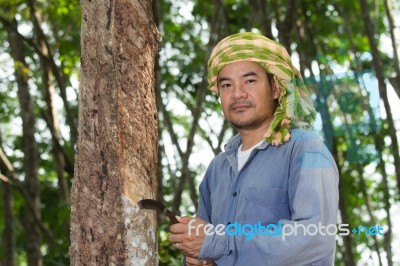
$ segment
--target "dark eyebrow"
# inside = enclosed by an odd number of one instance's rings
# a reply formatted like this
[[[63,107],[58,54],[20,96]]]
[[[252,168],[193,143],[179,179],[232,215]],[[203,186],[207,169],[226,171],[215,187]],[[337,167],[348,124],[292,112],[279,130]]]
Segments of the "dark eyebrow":
[[[227,81],[232,80],[230,78],[226,77],[221,77],[219,78],[218,78],[217,82],[218,84],[224,81]]]
[[[242,77],[257,76],[259,75],[256,72],[252,71],[249,72],[244,74],[243,73]],[[220,83],[224,81],[228,81],[232,79],[231,78],[225,77],[220,77],[217,82]]]
[[[251,71],[247,73],[246,72],[243,76],[242,74],[242,77],[257,76],[259,75],[256,73],[257,72]]]

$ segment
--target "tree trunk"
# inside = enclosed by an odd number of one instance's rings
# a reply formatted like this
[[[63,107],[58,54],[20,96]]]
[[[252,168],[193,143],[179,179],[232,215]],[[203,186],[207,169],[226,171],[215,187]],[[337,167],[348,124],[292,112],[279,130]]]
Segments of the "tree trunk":
[[[390,206],[391,208],[389,189],[388,180],[388,176],[385,167],[385,163],[382,157],[380,157],[378,166],[380,170],[382,175],[383,187],[384,207],[386,214],[386,221],[388,228],[384,235],[384,246],[387,256],[388,266],[393,266],[393,262],[392,241],[392,224],[390,214]],[[382,156],[382,150],[384,146],[382,139],[379,136],[375,138],[375,145],[377,149],[379,155]]]
[[[271,39],[273,39],[272,28],[271,30],[272,21],[269,10],[268,6],[268,2],[263,0],[249,0],[249,4],[251,9],[251,14],[249,22],[249,30],[256,24],[260,29],[262,33],[262,34]]]
[[[392,80],[391,83],[398,97],[400,98],[400,68],[399,55],[398,57],[396,38],[394,31],[395,31],[395,26],[392,11],[392,7],[391,0],[384,0],[385,8],[388,21],[389,25],[389,30],[391,38],[392,45],[393,51],[393,64],[396,75]]]
[[[122,0],[118,1],[85,1],[81,2],[82,18],[81,45],[82,49],[79,112],[79,136],[75,166],[75,173],[71,196],[71,245],[70,249],[71,265],[157,265],[156,213],[151,211],[139,211],[136,202],[143,198],[156,198],[157,190],[157,118],[154,88],[154,72],[155,58],[159,45],[159,34],[153,22],[151,1]]]
[[[162,159],[164,155],[162,151],[163,149],[163,145],[159,140],[157,149],[158,151],[158,162],[157,175],[158,183],[157,200],[163,203],[164,195],[164,188],[162,184],[164,175],[163,174],[163,168]],[[154,71],[155,79],[155,87],[157,113],[158,111],[159,113],[162,102],[161,99],[160,91],[161,75],[159,61],[159,55],[157,55],[156,58]],[[152,1],[152,7],[154,22],[159,29],[160,23],[160,19],[162,14],[161,9],[162,0]],[[162,128],[160,124],[160,119],[158,119],[158,136],[162,136]]]
[[[31,204],[36,217],[40,219],[41,215],[40,210],[40,185],[37,172],[37,160],[38,156],[37,149],[37,144],[34,136],[35,132],[35,118],[33,112],[33,102],[29,91],[27,71],[26,61],[25,63],[23,42],[12,28],[17,28],[17,23],[14,18],[9,24],[5,24],[8,36],[8,41],[10,45],[10,54],[14,61],[15,73],[18,89],[18,98],[21,108],[21,112],[23,132],[23,144],[24,160],[23,167],[25,175],[24,185],[29,195],[32,200]],[[23,221],[23,225],[25,229],[26,239],[26,247],[28,262],[28,266],[42,265],[42,259],[40,250],[41,244],[41,236],[40,229],[34,217],[28,207],[26,207]]]
[[[3,191],[3,195],[4,221],[4,227],[3,234],[4,244],[3,246],[5,255],[4,262],[4,266],[15,266],[15,237],[14,224],[15,224],[13,212],[14,204],[12,192],[12,186],[4,182],[2,185]]]
[[[371,50],[373,64],[378,82],[378,86],[380,97],[383,101],[387,117],[386,119],[388,123],[389,129],[389,133],[391,140],[391,152],[393,156],[394,160],[394,165],[400,166],[400,157],[399,146],[396,134],[396,129],[394,125],[394,122],[387,94],[387,88],[385,82],[383,63],[381,58],[379,54],[377,43],[375,39],[375,33],[374,26],[371,21],[369,14],[370,10],[368,4],[366,0],[358,0],[361,6],[364,23],[365,31],[367,35],[369,42]],[[395,167],[395,171],[396,175],[398,191],[400,194],[400,167]]]
[[[278,31],[278,35],[280,43],[286,47],[287,51],[291,54],[291,46],[290,48],[291,40],[291,34],[292,30],[295,26],[296,16],[297,4],[297,0],[288,0],[288,3],[286,9],[286,13],[285,17],[282,22],[278,22],[277,25]]]
[[[48,57],[53,56],[49,50],[49,46],[41,28],[40,21],[40,14],[35,8],[34,1],[30,1],[31,10],[31,14],[39,50],[42,52],[39,55],[42,74],[42,91],[44,100],[46,103],[47,109],[46,116],[52,137],[52,146],[53,160],[58,180],[58,185],[60,196],[65,202],[69,202],[69,189],[67,181],[64,175],[65,163],[63,150],[60,144],[61,134],[57,112],[54,103],[55,91],[53,69]]]
[[[75,145],[77,138],[77,130],[75,120],[68,101],[66,93],[66,87],[63,72],[62,74],[61,68],[58,67],[55,61],[48,42],[42,29],[39,22],[39,17],[37,16],[36,5],[36,0],[28,0],[27,3],[29,7],[32,14],[32,18],[35,30],[37,32],[39,40],[39,45],[45,45],[46,54],[42,54],[43,47],[40,48],[33,43],[34,48],[39,52],[39,56],[47,58],[47,64],[52,67],[52,71],[60,89],[60,97],[62,98],[64,107],[66,114],[66,122],[70,129],[70,135],[71,143]]]
[[[4,242],[3,246],[4,250],[4,266],[15,266],[16,251],[15,226],[14,228],[15,221],[13,213],[14,205],[13,192],[12,185],[6,182],[0,182],[0,188],[2,188],[2,192],[4,219],[4,227],[2,236]],[[0,173],[7,173],[8,177],[10,175],[8,169],[9,167],[6,162],[6,156],[3,151],[1,144],[0,147]],[[0,135],[0,144],[2,143],[1,133]],[[0,128],[0,134],[1,132],[1,126]]]

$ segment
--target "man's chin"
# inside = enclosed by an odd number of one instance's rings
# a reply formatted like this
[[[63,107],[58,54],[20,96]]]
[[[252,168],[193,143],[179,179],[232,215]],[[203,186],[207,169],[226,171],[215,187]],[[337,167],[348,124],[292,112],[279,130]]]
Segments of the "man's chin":
[[[259,129],[259,128],[264,126],[265,124],[265,119],[264,121],[260,119],[250,119],[244,120],[244,119],[242,120],[227,120],[238,130],[246,130]]]
[[[255,123],[247,121],[242,121],[244,122],[238,121],[231,121],[231,123],[235,128],[239,130],[250,129],[256,128],[258,126]]]

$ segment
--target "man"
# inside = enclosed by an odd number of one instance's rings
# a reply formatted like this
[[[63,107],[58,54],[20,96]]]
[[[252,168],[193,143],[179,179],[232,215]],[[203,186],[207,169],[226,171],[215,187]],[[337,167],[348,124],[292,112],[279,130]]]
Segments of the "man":
[[[334,259],[337,210],[338,202],[338,171],[332,156],[316,134],[306,130],[311,128],[316,114],[300,75],[291,62],[290,56],[282,45],[261,35],[247,32],[232,35],[222,40],[214,49],[208,63],[208,72],[209,89],[219,93],[223,112],[226,119],[240,132],[226,144],[224,152],[215,157],[209,166],[200,186],[200,198],[198,214],[196,218],[185,217],[179,218],[180,223],[170,226],[170,241],[186,255],[186,265],[284,265],[333,265]],[[217,225],[224,225],[226,231],[221,232]],[[203,230],[206,225],[213,230]]]

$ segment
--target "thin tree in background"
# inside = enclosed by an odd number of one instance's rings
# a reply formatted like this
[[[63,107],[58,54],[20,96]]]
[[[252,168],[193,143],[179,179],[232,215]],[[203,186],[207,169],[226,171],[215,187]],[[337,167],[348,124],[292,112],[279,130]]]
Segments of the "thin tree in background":
[[[288,0],[287,2],[286,12],[283,17],[283,15],[282,14],[283,19],[281,21],[280,14],[277,14],[276,18],[277,22],[278,34],[279,42],[283,44],[285,46],[289,53],[290,53],[291,49],[290,45],[292,41],[291,38],[291,33],[293,28],[294,28],[296,20],[298,0]]]
[[[0,175],[5,172],[7,176],[1,178],[3,182],[0,182],[0,192],[2,189],[2,196],[3,204],[4,216],[4,228],[2,236],[4,241],[3,243],[5,256],[4,261],[4,266],[14,266],[15,264],[16,252],[15,247],[16,243],[15,230],[15,219],[13,213],[14,206],[13,191],[12,185],[4,181],[10,180],[6,177],[10,174],[9,171],[10,166],[6,164],[7,160],[2,148],[0,147]],[[0,144],[1,142],[1,135],[0,137]],[[5,178],[8,180],[3,180]]]
[[[62,146],[60,145],[61,139],[61,133],[57,111],[55,104],[55,89],[53,68],[49,58],[52,56],[49,45],[41,26],[41,14],[36,8],[36,0],[29,0],[28,3],[30,10],[37,44],[37,47],[40,52],[39,55],[42,73],[42,91],[43,97],[46,103],[46,112],[44,113],[44,117],[49,127],[52,137],[52,150],[54,161],[54,167],[57,174],[58,182],[58,187],[61,197],[65,202],[69,202],[69,188],[67,180],[64,174],[65,170],[65,160]]]
[[[366,34],[368,38],[371,50],[373,67],[376,73],[376,77],[378,81],[378,86],[380,97],[383,101],[386,114],[387,118],[386,119],[389,129],[389,133],[391,140],[391,152],[393,156],[394,160],[394,166],[400,166],[400,156],[399,145],[396,133],[396,129],[394,125],[394,121],[388,98],[387,91],[387,87],[385,81],[385,77],[383,69],[383,64],[382,59],[379,53],[377,42],[375,38],[375,29],[374,25],[371,21],[370,15],[370,11],[368,3],[366,0],[359,0],[362,12],[362,16],[364,21],[364,26]],[[400,193],[400,167],[396,167],[395,168],[396,177],[397,181],[398,193]]]
[[[398,52],[397,50],[398,48],[396,40],[395,31],[395,25],[394,20],[391,0],[384,0],[385,9],[389,25],[389,30],[393,52],[393,66],[396,76],[389,79],[398,97],[400,98],[400,65]]]
[[[271,39],[273,39],[272,28],[271,30],[272,20],[271,16],[270,7],[268,1],[260,0],[249,0],[249,3],[251,10],[252,15],[249,18],[248,27],[251,31],[251,28],[260,28],[262,34]]]
[[[5,255],[4,266],[11,266],[15,265],[15,254],[16,256],[15,247],[15,234],[14,225],[15,223],[12,211],[14,207],[14,202],[12,196],[12,186],[6,183],[0,183],[0,189],[2,189],[2,194],[3,206],[1,206],[4,210],[4,221],[5,225],[2,237],[3,237],[3,244]]]
[[[11,22],[4,24],[8,35],[8,41],[10,45],[10,54],[14,61],[15,75],[17,80],[18,92],[18,97],[21,109],[21,113],[23,134],[23,145],[24,159],[23,164],[25,176],[24,185],[32,201],[29,203],[33,208],[33,214],[27,206],[26,208],[23,223],[25,229],[26,241],[26,249],[29,266],[42,265],[41,244],[42,238],[40,228],[35,218],[41,219],[40,183],[38,177],[38,156],[37,143],[35,139],[35,119],[33,111],[33,103],[28,82],[28,68],[25,59],[23,40],[15,33],[14,28],[17,28],[17,22],[14,18]]]

